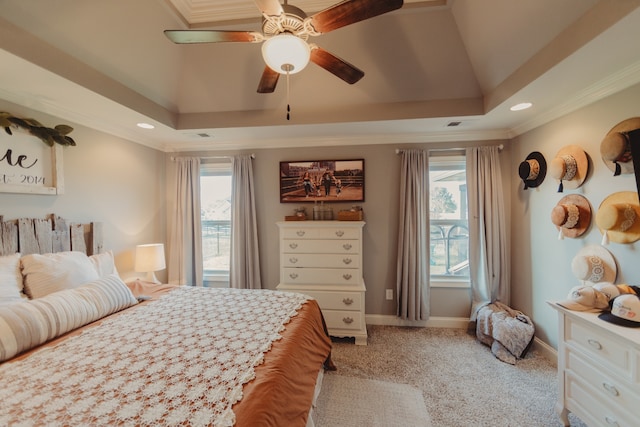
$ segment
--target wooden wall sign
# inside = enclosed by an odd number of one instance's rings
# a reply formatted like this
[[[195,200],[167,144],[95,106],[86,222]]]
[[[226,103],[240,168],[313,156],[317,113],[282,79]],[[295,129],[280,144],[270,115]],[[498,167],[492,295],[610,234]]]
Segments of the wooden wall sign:
[[[0,128],[0,192],[9,193],[19,193],[55,195],[64,193],[63,177],[62,146],[55,144],[49,146],[37,137],[20,128],[12,128],[12,135],[7,134]]]

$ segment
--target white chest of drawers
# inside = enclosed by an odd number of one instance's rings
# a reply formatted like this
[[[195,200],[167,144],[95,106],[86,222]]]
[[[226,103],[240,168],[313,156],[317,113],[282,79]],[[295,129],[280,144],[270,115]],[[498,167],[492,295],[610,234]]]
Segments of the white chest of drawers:
[[[280,281],[277,290],[299,292],[314,297],[321,307],[330,335],[338,337],[355,337],[355,343],[359,345],[367,345],[367,333],[365,319],[365,296],[366,288],[364,283],[362,265],[362,239],[363,221],[278,221],[280,244]]]
[[[568,411],[572,412],[590,426],[638,426],[637,412],[640,407],[640,328],[629,328],[615,325],[597,318],[597,313],[587,313],[568,310],[554,303],[549,303],[559,313],[558,370],[559,394],[556,409],[563,423],[568,426]]]

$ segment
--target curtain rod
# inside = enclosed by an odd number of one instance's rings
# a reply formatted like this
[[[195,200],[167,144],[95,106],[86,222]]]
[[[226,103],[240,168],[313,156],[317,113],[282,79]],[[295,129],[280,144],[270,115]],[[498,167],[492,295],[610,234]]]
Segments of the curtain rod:
[[[234,157],[232,156],[205,156],[199,157],[201,156],[195,156],[202,160],[215,159],[228,159]],[[173,157],[169,158],[173,161],[175,161],[178,157],[171,156]],[[251,158],[254,159],[256,157],[254,153],[251,153]],[[187,156],[178,156],[181,157],[189,157]]]
[[[461,148],[448,148],[446,149],[432,149],[427,151],[455,151],[464,150]],[[502,151],[504,149],[504,145],[503,144],[499,144],[498,147],[499,151]],[[396,149],[395,152],[397,154],[401,153],[404,150],[400,149]]]

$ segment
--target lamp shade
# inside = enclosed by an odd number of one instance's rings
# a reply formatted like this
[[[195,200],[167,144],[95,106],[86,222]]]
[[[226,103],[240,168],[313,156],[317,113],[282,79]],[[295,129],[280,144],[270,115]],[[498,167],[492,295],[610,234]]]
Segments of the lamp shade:
[[[262,46],[262,54],[266,64],[273,70],[279,73],[283,74],[287,73],[294,74],[305,68],[309,61],[310,57],[310,49],[308,44],[302,39],[294,35],[288,34],[279,34],[265,41]]]
[[[164,245],[160,243],[156,243],[154,244],[145,244],[136,246],[135,259],[135,264],[134,269],[138,272],[147,272],[147,280],[156,283],[160,283],[155,276],[155,271],[162,270],[166,268],[164,249]]]

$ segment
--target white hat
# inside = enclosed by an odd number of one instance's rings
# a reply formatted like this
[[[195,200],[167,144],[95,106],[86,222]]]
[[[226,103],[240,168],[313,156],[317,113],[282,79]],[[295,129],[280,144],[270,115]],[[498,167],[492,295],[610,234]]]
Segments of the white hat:
[[[610,301],[621,294],[620,289],[615,285],[611,283],[605,282],[601,282],[594,285],[593,286],[594,289],[599,291],[606,295],[609,301]]]
[[[609,300],[606,294],[597,290],[591,286],[578,286],[571,289],[567,297],[567,300],[558,302],[558,304],[570,310],[579,311],[601,311],[609,307]]]
[[[603,313],[598,316],[601,319],[621,326],[638,328],[640,325],[640,297],[635,294],[623,294],[613,299],[610,312]]]
[[[605,282],[614,283],[617,275],[617,266],[612,254],[605,248],[599,245],[592,244],[584,247],[579,251],[573,259],[571,265],[572,272],[577,279],[585,282],[584,285],[588,285],[600,282]]]

